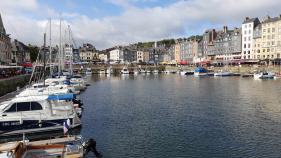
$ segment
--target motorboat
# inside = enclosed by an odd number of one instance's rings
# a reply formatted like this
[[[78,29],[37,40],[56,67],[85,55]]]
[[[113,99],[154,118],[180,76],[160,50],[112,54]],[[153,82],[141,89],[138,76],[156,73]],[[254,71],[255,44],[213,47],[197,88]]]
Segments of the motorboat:
[[[169,74],[171,72],[167,70],[166,70],[162,72],[165,74]]]
[[[151,73],[151,71],[150,70],[146,70],[145,73]]]
[[[158,74],[159,72],[156,68],[153,72],[154,74]]]
[[[129,74],[129,71],[127,67],[123,67],[121,71],[121,74]]]
[[[81,122],[72,102],[73,94],[67,94],[63,95],[44,95],[38,96],[16,97],[11,100],[0,103],[0,135],[16,135],[24,133],[33,133],[50,131],[59,130],[63,130],[63,124],[67,122],[69,129],[72,129],[81,126]]]
[[[274,73],[268,72],[261,72],[259,73],[255,73],[254,75],[254,79],[274,79]]]
[[[79,91],[87,89],[86,88],[86,84],[84,80],[81,75],[74,75],[70,80],[70,84],[76,89],[74,90],[79,90]]]
[[[221,71],[214,73],[214,76],[218,77],[218,76],[222,77],[227,76],[232,76],[232,73],[231,72],[223,71],[221,69]]]
[[[141,73],[145,73],[147,72],[143,69],[139,69],[139,72]]]
[[[92,69],[91,68],[87,68],[85,74],[88,75],[92,75]]]
[[[32,141],[26,140],[11,142],[0,144],[0,157],[3,158],[35,158],[39,157],[52,158],[58,158],[62,157],[67,158],[81,158],[85,157],[88,153],[90,151],[92,151],[95,155],[95,157],[102,157],[102,155],[97,151],[96,146],[96,142],[95,140],[90,138],[86,141],[80,136],[64,136],[66,137],[52,138],[53,139],[40,140]]]
[[[106,70],[104,69],[100,69],[99,72],[99,74],[103,75],[106,74]]]
[[[281,79],[281,73],[277,73],[274,75],[274,79]]]
[[[187,71],[180,71],[180,75],[184,75],[183,76],[187,74]]]
[[[113,70],[111,66],[108,68],[107,69],[105,73],[111,75],[109,74],[113,74]]]
[[[194,76],[198,77],[201,76],[208,76],[208,70],[202,67],[197,67],[194,71]]]

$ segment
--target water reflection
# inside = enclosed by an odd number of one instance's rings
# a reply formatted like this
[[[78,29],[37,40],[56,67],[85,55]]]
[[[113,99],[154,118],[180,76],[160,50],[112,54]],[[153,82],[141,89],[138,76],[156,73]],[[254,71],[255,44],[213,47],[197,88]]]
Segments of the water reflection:
[[[98,148],[103,152],[105,157],[280,157],[279,149],[281,146],[281,122],[280,103],[281,99],[278,95],[281,91],[281,86],[279,81],[262,81],[257,82],[252,79],[245,79],[237,77],[221,78],[206,77],[204,78],[195,78],[191,76],[181,76],[173,74],[165,75],[146,74],[136,76],[132,75],[122,76],[112,76],[109,78],[99,80],[82,95],[87,105],[83,119],[84,128],[82,130],[82,134],[86,137],[93,137],[97,139],[98,143]]]

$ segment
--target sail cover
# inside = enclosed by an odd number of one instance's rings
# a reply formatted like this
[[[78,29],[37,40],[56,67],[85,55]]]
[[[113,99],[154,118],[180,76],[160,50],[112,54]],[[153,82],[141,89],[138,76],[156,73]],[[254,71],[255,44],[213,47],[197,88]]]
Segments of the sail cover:
[[[48,100],[70,100],[75,99],[75,95],[70,93],[69,94],[65,94],[55,95],[50,95],[48,96]]]

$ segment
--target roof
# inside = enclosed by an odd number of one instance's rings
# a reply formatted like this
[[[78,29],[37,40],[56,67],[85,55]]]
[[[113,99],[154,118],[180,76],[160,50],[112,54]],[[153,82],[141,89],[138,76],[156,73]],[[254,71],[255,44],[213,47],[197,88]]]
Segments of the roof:
[[[5,35],[6,35],[6,31],[4,27],[1,15],[0,13],[0,33],[4,34]]]
[[[262,21],[262,23],[266,23],[275,22],[281,20],[281,17],[276,17],[272,18],[268,16],[265,20]]]
[[[258,21],[259,20],[256,16],[256,18],[246,18],[242,24],[244,24]]]

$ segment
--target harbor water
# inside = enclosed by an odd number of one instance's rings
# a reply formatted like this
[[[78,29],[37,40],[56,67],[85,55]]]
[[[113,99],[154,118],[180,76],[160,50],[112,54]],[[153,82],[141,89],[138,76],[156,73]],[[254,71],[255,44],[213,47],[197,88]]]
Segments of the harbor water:
[[[168,75],[141,75],[135,76],[131,75],[115,76],[108,77],[100,75],[89,77],[91,86],[80,96],[84,103],[84,111],[82,119],[82,124],[81,134],[86,138],[94,138],[97,142],[97,149],[102,153],[104,158],[141,158],[146,157],[161,158],[165,157],[170,158],[184,158],[188,157],[197,158],[216,158],[235,157],[239,158],[244,157],[271,158],[281,157],[281,81],[277,80],[271,80],[257,81],[250,78],[231,77],[217,78],[212,77],[200,78],[172,74]]]

